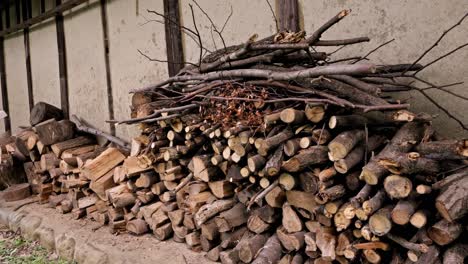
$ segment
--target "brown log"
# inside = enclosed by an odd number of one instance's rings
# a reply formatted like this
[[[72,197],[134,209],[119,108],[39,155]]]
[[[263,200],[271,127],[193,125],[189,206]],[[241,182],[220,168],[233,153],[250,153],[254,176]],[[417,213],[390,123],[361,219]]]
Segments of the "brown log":
[[[408,152],[412,148],[414,143],[418,142],[422,139],[424,132],[424,127],[419,123],[415,122],[407,123],[400,128],[394,136],[389,144],[387,144],[383,150],[366,164],[363,168],[360,178],[366,181],[367,184],[376,185],[380,179],[387,175],[387,170],[382,166],[378,162],[381,158],[390,157],[396,153],[403,153]]]
[[[433,241],[439,245],[443,246],[449,244],[459,237],[463,231],[464,228],[461,224],[454,222],[451,223],[444,219],[443,219],[438,222],[428,229],[427,234]]]
[[[260,140],[258,144],[258,148],[257,149],[259,154],[263,156],[267,156],[268,152],[273,149],[281,145],[281,144],[289,139],[294,136],[294,135],[293,131],[289,128],[287,128],[282,131],[274,135],[263,140]]]
[[[213,182],[208,182],[209,187],[214,196],[221,199],[229,197],[233,195],[234,193],[234,186],[231,182],[227,181],[211,181]]]
[[[144,172],[140,174],[140,176],[135,182],[136,187],[141,188],[148,188],[152,186],[157,180],[157,176],[155,172],[154,171],[150,171],[148,172]]]
[[[274,234],[268,239],[263,247],[259,252],[252,263],[255,264],[274,263],[278,262],[281,258],[282,255],[281,250],[281,245],[279,240],[276,234]]]
[[[250,238],[245,240],[245,242],[241,241],[239,244],[238,250],[239,258],[242,262],[246,263],[250,263],[254,258],[265,243],[269,237],[265,234],[257,234]]]
[[[412,190],[412,184],[411,180],[405,177],[400,176],[396,175],[392,175],[387,177],[386,177],[384,181],[384,188],[386,192],[390,198],[399,199],[405,198],[408,197]]]
[[[291,139],[285,142],[284,147],[284,154],[286,154],[286,156],[291,157],[295,155],[301,148],[300,143],[301,139],[299,138],[293,138],[295,139]]]
[[[232,208],[225,211],[219,214],[219,216],[215,217],[215,222],[218,226],[219,232],[226,232],[247,222],[248,216],[245,205],[244,205],[240,203],[235,204]]]
[[[346,191],[343,185],[339,184],[340,185],[335,185],[329,188],[322,190],[319,191],[315,196],[315,202],[320,204],[324,204],[329,201],[333,201],[340,198],[344,195],[345,195]]]
[[[427,222],[428,218],[430,214],[429,211],[425,210],[418,210],[411,216],[410,221],[411,225],[412,225],[417,228],[421,228],[425,226]]]
[[[213,219],[201,225],[201,235],[208,240],[212,241],[213,240],[217,240],[219,237],[219,230],[214,220],[215,219]]]
[[[30,115],[30,125],[33,126],[42,122],[46,120],[53,119],[58,120],[56,121],[63,119],[63,114],[62,110],[54,106],[44,102],[39,102],[35,104],[31,110]]]
[[[466,195],[468,191],[468,177],[464,176],[461,180],[456,181],[442,189],[439,195],[437,196],[435,205],[439,213],[448,221],[454,221],[461,218],[466,215],[468,211],[468,207],[466,206],[468,203],[468,195]]]
[[[443,257],[443,264],[463,264],[465,259],[468,255],[468,245],[466,244],[459,243],[452,246],[451,246],[444,252]]]
[[[468,156],[468,145],[467,140],[441,140],[443,141],[422,142],[416,147],[416,151],[426,158],[439,160],[458,159],[466,159]]]
[[[63,200],[60,205],[60,211],[63,215],[64,214],[71,212],[73,209],[73,205],[71,201],[69,200]]]
[[[279,184],[284,190],[289,191],[293,189],[296,185],[296,179],[291,174],[287,173],[283,173],[278,177]]]
[[[207,259],[212,261],[215,262],[219,261],[219,255],[221,251],[221,247],[219,246],[217,246],[210,250],[205,256]]]
[[[284,248],[289,252],[294,251],[298,251],[303,247],[304,243],[304,236],[305,232],[304,231],[289,233],[285,228],[280,226],[276,231],[276,233],[283,247]]]
[[[191,212],[197,212],[200,208],[202,206],[205,204],[209,204],[215,200],[217,200],[216,199],[210,191],[205,191],[197,194],[189,195],[185,203],[188,208]]]
[[[355,114],[357,115],[352,115],[332,116],[330,118],[328,124],[331,129],[340,128],[353,127],[360,128],[358,127],[363,127],[367,124],[371,123],[373,122],[366,117],[362,115],[359,115]]]
[[[318,192],[319,188],[319,184],[318,179],[312,172],[308,171],[304,171],[299,174],[299,179],[301,188],[306,192],[308,192],[314,194]]]
[[[317,123],[324,119],[325,113],[325,109],[324,105],[318,104],[307,104],[304,112],[308,120],[314,123]]]
[[[247,159],[248,165],[248,167],[251,172],[256,172],[262,169],[266,162],[266,160],[263,156],[259,155],[256,155],[251,157]]]
[[[385,235],[391,230],[392,226],[391,216],[392,206],[388,206],[380,209],[369,218],[369,227],[371,232],[377,236],[383,236]]]
[[[41,162],[40,160],[41,169],[45,171],[55,168],[60,165],[60,160],[58,159],[54,153],[49,153],[41,156]]]
[[[207,220],[221,212],[225,211],[233,207],[236,203],[237,202],[231,199],[226,199],[228,200],[218,200],[210,204],[203,205],[197,212],[194,216],[194,220],[197,226],[200,226],[207,221]]]
[[[380,254],[376,251],[372,249],[366,249],[362,251],[364,252],[363,253],[365,258],[369,263],[376,264],[381,262],[381,258]]]
[[[390,157],[381,158],[378,162],[382,166],[389,171],[394,174],[405,174],[405,175],[422,173],[425,174],[435,174],[440,170],[439,165],[437,161],[421,157],[419,153],[415,152],[408,153],[399,153],[395,154]]]
[[[82,174],[87,178],[91,180],[96,180],[98,179],[111,170],[125,159],[125,155],[122,154],[118,149],[114,148],[109,148],[103,152],[97,157],[89,163],[84,166],[82,170]]]
[[[335,246],[336,248],[336,237],[333,233],[331,229],[325,228],[320,228],[316,235],[316,244],[318,249],[320,249],[322,258],[325,258],[325,260],[331,261],[335,259],[336,257]]]
[[[296,191],[287,191],[286,194],[286,199],[290,205],[295,207],[304,209],[311,213],[315,211],[316,207],[315,198],[314,194],[306,192]]]
[[[64,141],[73,138],[74,132],[74,124],[68,120],[57,121],[53,119],[48,120],[43,122],[36,125],[35,128],[40,142],[46,146],[51,145],[55,143]]]
[[[305,115],[304,111],[298,110],[292,108],[288,108],[281,111],[280,116],[281,121],[288,124],[298,124],[302,123],[305,119]]]
[[[282,224],[285,229],[290,233],[293,233],[301,231],[303,229],[303,225],[302,221],[294,210],[288,203],[284,203],[282,207]]]
[[[265,195],[265,200],[269,206],[277,208],[281,208],[285,200],[285,192],[278,186],[276,186],[269,192]]]
[[[18,137],[12,137],[14,138],[12,143],[10,143],[5,146],[7,151],[12,155],[19,160],[24,161],[29,157],[29,151],[24,141]]]
[[[335,251],[337,256],[344,256],[344,253],[346,249],[352,245],[353,241],[352,233],[348,231],[347,231],[339,233],[337,238],[336,247]]]
[[[231,232],[225,232],[220,234],[220,239],[221,243],[220,245],[222,249],[232,248],[236,247],[240,241],[246,234],[248,235],[250,234],[245,226],[238,227],[240,228],[235,229]]]
[[[147,223],[143,220],[141,219],[135,219],[133,220],[128,222],[126,228],[129,232],[136,235],[140,235],[145,233],[149,231]]]
[[[269,160],[267,161],[264,169],[266,176],[270,176],[270,177],[274,176],[278,174],[281,168],[281,166],[283,162],[283,145],[280,145],[274,152],[271,156]]]
[[[82,146],[65,150],[62,153],[60,157],[63,159],[66,158],[76,157],[83,154],[91,152],[99,148],[97,145],[85,145],[87,146]]]
[[[335,160],[334,166],[337,171],[343,174],[348,172],[351,169],[364,160],[364,156],[366,155],[366,150],[368,154],[373,151],[383,144],[385,140],[384,136],[374,135],[369,137],[367,143],[361,144],[355,147],[347,156],[342,159]]]
[[[408,223],[409,222],[411,217],[415,212],[419,204],[418,202],[413,199],[410,199],[406,200],[399,200],[395,207],[393,209],[391,214],[392,220],[395,223],[400,225],[404,225]]]
[[[413,251],[421,252],[422,253],[426,253],[429,249],[427,245],[422,243],[423,244],[419,244],[408,241],[405,239],[399,236],[392,234],[389,233],[385,236],[394,242],[407,249]]]
[[[341,205],[337,212],[333,217],[334,222],[336,227],[336,230],[339,232],[348,228],[351,223],[351,219],[345,216],[345,211],[351,203],[346,203],[342,205]]]
[[[289,172],[297,172],[303,170],[307,167],[316,164],[320,164],[326,162],[328,158],[327,154],[328,148],[323,146],[313,146],[306,149],[302,150],[297,154],[288,160],[283,163],[282,169],[283,169]]]
[[[363,202],[362,207],[362,208],[364,212],[367,216],[371,215],[382,207],[386,199],[386,194],[384,190],[378,190],[376,194],[368,200]]]
[[[121,208],[135,204],[136,198],[135,194],[126,192],[124,192],[117,195],[112,196],[112,200],[111,198],[110,200],[115,208]]]
[[[75,138],[71,139],[51,145],[51,150],[55,153],[57,157],[60,157],[64,150],[75,148],[82,146],[94,143],[94,139],[87,137],[80,136],[80,137]]]
[[[352,130],[346,131],[341,133],[331,141],[328,145],[329,151],[334,160],[341,159],[345,158],[348,154],[359,142],[365,138],[365,134],[363,130]]]
[[[107,190],[115,186],[115,181],[114,183],[113,176],[114,172],[115,171],[111,170],[98,179],[94,181],[91,181],[90,185],[90,189],[94,191],[99,197],[101,199],[107,201],[107,199],[106,190]]]
[[[193,173],[195,178],[199,179],[205,182],[216,180],[216,179],[219,174],[219,168],[210,164],[212,163],[210,163],[211,156],[194,156],[192,162],[193,160],[194,169]]]
[[[1,192],[0,193],[1,198],[8,202],[16,201],[24,199],[30,196],[31,194],[30,184],[28,183],[23,183],[21,184],[15,184],[9,187]]]

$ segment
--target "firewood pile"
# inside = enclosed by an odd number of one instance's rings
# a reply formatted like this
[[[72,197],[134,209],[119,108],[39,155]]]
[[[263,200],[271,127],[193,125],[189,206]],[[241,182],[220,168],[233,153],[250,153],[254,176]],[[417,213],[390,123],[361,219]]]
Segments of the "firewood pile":
[[[225,263],[450,263],[462,263],[467,251],[465,232],[468,197],[468,140],[443,139],[431,125],[432,115],[410,112],[407,104],[391,99],[386,93],[412,89],[413,74],[427,67],[416,63],[377,66],[364,61],[366,57],[331,61],[328,53],[315,52],[311,47],[359,44],[369,39],[322,40],[321,35],[350,12],[342,11],[308,37],[302,32],[282,32],[257,42],[255,35],[244,44],[219,50],[201,59],[199,64],[187,66],[177,75],[152,86],[134,90],[131,119],[111,122],[138,125],[143,133],[133,139],[128,154],[121,146],[103,148],[94,144],[93,138],[72,136],[73,128],[68,120],[50,120],[35,125],[35,132],[26,141],[32,162],[25,163],[28,180],[41,199],[64,213],[71,212],[74,218],[88,217],[110,227],[112,233],[128,232],[138,235],[150,232],[159,240],[173,239],[197,251],[204,251],[208,259]]]

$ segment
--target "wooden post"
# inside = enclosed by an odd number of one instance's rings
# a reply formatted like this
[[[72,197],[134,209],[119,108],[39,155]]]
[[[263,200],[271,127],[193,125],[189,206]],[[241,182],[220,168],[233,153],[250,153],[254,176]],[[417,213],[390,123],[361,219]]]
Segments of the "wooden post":
[[[300,30],[299,21],[299,10],[298,1],[296,0],[278,0],[279,18],[279,23],[280,31],[284,31],[287,30],[291,31],[296,32]]]
[[[60,11],[56,16],[57,45],[58,47],[59,72],[60,82],[60,90],[61,108],[64,113],[64,117],[68,119],[69,115],[69,108],[68,85],[67,68],[66,53],[66,49],[64,27],[64,20],[63,16]],[[56,6],[61,5],[62,0],[56,0]]]
[[[25,55],[26,63],[27,85],[28,89],[28,97],[29,107],[30,111],[33,108],[34,104],[33,90],[32,81],[32,72],[31,65],[30,48],[29,27],[27,27],[23,30],[24,40]],[[32,14],[31,5],[31,1],[26,0],[22,0],[22,6],[21,4],[22,12],[22,22],[26,21],[31,18]]]
[[[114,119],[114,107],[113,103],[112,82],[109,57],[109,40],[108,27],[107,4],[107,0],[100,0],[101,15],[101,19],[103,31],[103,35],[104,49],[105,59],[106,75],[107,89],[108,107],[109,119],[112,120]],[[115,124],[110,122],[110,129],[111,135],[116,136],[116,131]]]
[[[167,53],[168,69],[169,76],[173,76],[177,74],[184,66],[184,58],[182,42],[181,30],[179,25],[180,21],[179,0],[164,0],[165,27],[166,49]],[[172,23],[168,21],[174,21]]]

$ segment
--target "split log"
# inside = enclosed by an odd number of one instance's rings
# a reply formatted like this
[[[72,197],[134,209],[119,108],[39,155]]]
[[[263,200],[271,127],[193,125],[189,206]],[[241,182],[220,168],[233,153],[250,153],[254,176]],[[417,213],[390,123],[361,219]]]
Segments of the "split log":
[[[274,234],[267,240],[265,244],[260,250],[252,263],[255,264],[274,263],[278,262],[281,258],[282,255],[281,250],[281,245],[279,240],[276,234]]]
[[[282,168],[289,172],[297,172],[303,170],[307,167],[316,164],[320,164],[325,162],[329,159],[327,154],[328,148],[323,146],[314,146],[307,149],[302,150],[297,154],[288,160],[284,162]]]
[[[244,205],[240,203],[235,204],[232,208],[220,213],[219,216],[215,217],[215,222],[218,227],[220,233],[221,232],[226,232],[247,222],[248,217],[245,205]]]
[[[54,144],[58,142],[62,142],[67,140],[73,138],[74,132],[74,125],[71,121],[65,120],[57,121],[53,119],[48,120],[36,125],[35,128],[40,142],[46,146]]]
[[[303,229],[303,225],[302,221],[294,210],[288,203],[284,203],[282,207],[282,224],[285,230],[289,233],[293,233],[301,231]]]
[[[225,211],[233,207],[236,203],[234,200],[228,199],[230,200],[219,200],[214,202],[210,204],[203,205],[197,212],[194,216],[194,219],[197,226],[200,226],[207,221],[207,220],[221,212]]]
[[[304,236],[305,232],[304,231],[296,232],[288,232],[285,228],[280,226],[276,231],[276,234],[281,243],[282,246],[289,252],[294,251],[298,251],[303,247],[304,243]]]
[[[126,228],[129,232],[136,235],[140,235],[145,233],[148,232],[148,226],[146,222],[144,220],[140,219],[135,219],[133,220],[128,222]]]
[[[262,249],[263,246],[269,237],[265,234],[257,234],[245,241],[245,242],[241,241],[240,243],[238,252],[240,260],[245,263],[250,263],[254,258],[257,254],[260,249]]]
[[[62,119],[63,119],[63,114],[62,110],[54,106],[44,102],[39,102],[35,104],[31,110],[30,115],[30,126],[34,126],[42,122],[50,119],[54,119],[58,121]]]
[[[448,248],[445,252],[443,256],[443,264],[463,264],[465,261],[465,259],[468,255],[468,245],[466,244],[459,243],[452,246]]]
[[[109,148],[103,152],[97,157],[89,163],[82,168],[82,174],[87,178],[91,180],[96,180],[98,179],[111,170],[125,159],[125,155],[122,154],[118,149],[114,148]]]
[[[429,237],[436,243],[441,246],[448,245],[459,237],[463,231],[463,227],[461,224],[454,222],[451,223],[444,219],[442,219],[435,224],[429,228],[427,232]]]
[[[1,198],[8,202],[16,201],[24,199],[30,196],[31,194],[30,184],[28,183],[23,183],[21,184],[15,184],[0,192]]]
[[[321,257],[326,259],[325,260],[331,261],[335,259],[336,257],[335,246],[336,248],[336,237],[333,233],[331,229],[325,228],[320,228],[316,235],[316,242],[317,248],[319,248],[321,252]]]
[[[60,157],[62,153],[66,150],[79,147],[85,145],[91,144],[94,143],[94,139],[87,137],[80,136],[82,137],[80,137],[75,138],[71,139],[51,145],[51,150],[55,153],[57,157]]]

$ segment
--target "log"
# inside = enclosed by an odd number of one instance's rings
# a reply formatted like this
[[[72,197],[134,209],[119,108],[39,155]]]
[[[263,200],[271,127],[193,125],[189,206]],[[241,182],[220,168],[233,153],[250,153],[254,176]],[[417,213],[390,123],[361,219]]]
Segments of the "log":
[[[276,186],[269,192],[265,195],[265,200],[269,206],[276,208],[281,208],[286,198],[285,196],[285,192],[278,186]]]
[[[366,150],[368,154],[373,151],[383,144],[385,140],[384,136],[374,135],[368,138],[367,144],[361,144],[355,147],[345,158],[339,159],[334,162],[334,166],[336,170],[340,173],[344,174],[346,173],[357,165],[364,160],[366,154]]]
[[[468,145],[467,140],[443,140],[439,141],[423,142],[416,147],[416,151],[424,157],[426,158],[438,160],[463,159],[466,159],[468,156]]]
[[[128,222],[126,228],[130,233],[137,235],[141,235],[149,231],[148,226],[146,222],[144,220],[140,219],[135,219],[133,220]]]
[[[412,225],[417,228],[420,228],[424,227],[427,223],[428,218],[430,214],[427,210],[419,209],[421,210],[418,210],[411,216],[410,221],[411,225]]]
[[[49,153],[41,156],[41,158],[40,165],[42,170],[47,171],[51,169],[55,168],[60,165],[60,161],[56,156],[54,153]]]
[[[307,167],[312,165],[324,163],[329,159],[327,154],[328,148],[323,146],[313,146],[303,150],[299,151],[299,153],[283,163],[282,168],[283,169],[289,172],[297,172],[303,170]]]
[[[223,199],[232,196],[234,193],[234,186],[231,182],[227,181],[211,181],[213,182],[208,182],[208,185],[213,195],[220,199]]]
[[[284,147],[284,154],[289,157],[291,157],[295,155],[301,148],[300,144],[301,138],[295,138],[287,141],[285,143],[283,149]]]
[[[8,202],[16,201],[24,199],[30,196],[31,195],[31,191],[30,184],[28,183],[23,183],[21,184],[15,184],[0,192],[0,194],[1,198]]]
[[[424,127],[420,123],[414,122],[410,122],[402,126],[397,132],[392,139],[390,143],[386,145],[382,151],[369,161],[369,163],[364,166],[361,173],[360,178],[364,180],[371,185],[376,185],[386,174],[387,176],[387,171],[382,165],[378,164],[378,160],[386,157],[390,157],[396,153],[404,153],[409,151],[413,146],[415,142],[418,142],[422,139],[424,131]]]
[[[275,176],[280,172],[281,166],[283,162],[283,145],[281,145],[277,147],[277,148],[266,163],[264,170],[266,175],[270,177]]]
[[[201,233],[202,237],[206,238],[206,239],[211,241],[216,240],[218,239],[220,234],[219,231],[219,230],[214,220],[214,219],[211,220],[201,225]]]
[[[255,264],[274,263],[278,262],[281,258],[282,255],[281,250],[281,245],[279,240],[276,234],[274,234],[267,240],[265,244],[260,250],[252,263]]]
[[[289,233],[285,228],[280,226],[276,231],[277,236],[280,241],[282,246],[289,252],[294,251],[299,251],[304,245],[304,236],[305,232],[304,231]]]
[[[362,130],[352,130],[346,131],[341,133],[331,141],[328,145],[329,151],[334,160],[343,159],[357,144],[365,138],[365,132]]]
[[[405,198],[408,197],[412,190],[412,184],[411,180],[405,177],[400,176],[396,175],[392,175],[387,177],[386,177],[384,181],[384,188],[386,192],[390,198],[399,199]]]
[[[58,121],[62,119],[63,119],[63,114],[62,110],[54,106],[44,102],[37,102],[33,107],[31,110],[30,115],[30,126],[34,126],[42,122],[50,119],[54,119]]]
[[[406,175],[413,174],[436,174],[440,170],[438,162],[434,160],[421,157],[419,153],[415,152],[408,153],[398,153],[390,157],[383,158],[379,160],[379,164],[392,173],[400,175],[402,174]]]
[[[247,222],[248,217],[245,205],[241,204],[242,203],[238,203],[229,209],[220,213],[219,216],[215,217],[215,222],[218,227],[220,233],[221,232],[226,232]]]
[[[252,261],[259,251],[263,246],[267,240],[268,238],[267,234],[257,234],[245,241],[245,242],[241,241],[238,248],[239,259],[243,262],[245,263],[249,263]]]
[[[321,257],[328,261],[333,261],[336,257],[335,246],[336,248],[336,237],[333,233],[331,229],[325,228],[320,228],[317,233],[316,236],[316,244],[318,249],[320,249],[321,253]]]
[[[105,191],[115,186],[115,183],[113,179],[114,172],[115,171],[111,170],[104,175],[98,179],[94,181],[91,181],[90,185],[90,189],[94,191],[98,196],[101,199],[105,201],[108,199]]]
[[[362,207],[362,208],[364,212],[367,216],[371,215],[375,212],[381,208],[386,200],[386,194],[384,190],[378,190],[376,194],[371,198],[368,200],[363,202]],[[372,185],[367,185],[370,186]]]
[[[466,257],[467,257],[468,253],[468,245],[466,244],[459,243],[449,247],[444,253],[443,256],[443,264],[463,264]]]
[[[281,121],[288,124],[298,124],[303,123],[303,122],[305,119],[305,115],[304,111],[298,110],[292,108],[288,108],[281,111],[280,116]]]
[[[173,229],[171,223],[167,223],[163,225],[154,229],[153,232],[155,238],[161,241],[165,240],[169,238],[170,238],[173,233]]]
[[[468,192],[468,177],[463,177],[463,178],[445,187],[436,198],[435,206],[438,211],[442,216],[445,219],[450,222],[455,221],[465,216],[468,211],[467,205],[468,203],[468,196],[466,195]]]
[[[320,204],[324,204],[328,202],[329,201],[333,201],[340,198],[345,195],[346,191],[345,187],[343,185],[339,184],[340,185],[335,185],[329,188],[322,190],[319,191],[315,196],[315,202]]]
[[[369,226],[370,230],[374,235],[379,236],[383,236],[385,235],[391,230],[392,226],[391,216],[392,206],[387,206],[385,207],[380,209],[369,218]]]
[[[228,199],[226,200],[218,200],[210,204],[203,205],[197,212],[194,216],[194,220],[197,226],[201,226],[204,223],[209,219],[214,216],[233,207],[236,203],[234,200]]]
[[[302,231],[303,227],[303,223],[302,221],[292,207],[287,203],[287,202],[283,204],[282,209],[282,224],[285,230],[289,233],[293,233]]]
[[[94,139],[87,137],[80,136],[80,137],[75,138],[71,139],[51,145],[51,150],[55,153],[57,157],[60,157],[62,153],[66,150],[94,143]]]
[[[53,119],[48,120],[43,122],[36,125],[35,129],[37,133],[39,141],[44,145],[47,146],[73,138],[74,132],[74,125],[71,121],[65,120],[57,121]]]
[[[286,199],[289,204],[290,205],[295,207],[304,209],[311,213],[314,213],[317,206],[315,202],[315,196],[313,193],[297,191],[291,190],[293,191],[287,191],[286,194]]]
[[[89,163],[84,166],[82,170],[82,174],[87,178],[94,181],[98,179],[111,170],[119,164],[124,161],[125,157],[118,149],[114,148],[109,148],[103,152],[93,160]]]
[[[305,110],[304,111],[306,118],[310,121],[314,123],[318,123],[318,122],[322,121],[325,115],[325,109],[324,105],[320,104],[306,104]]]
[[[395,207],[393,209],[391,214],[392,220],[395,223],[399,225],[405,225],[410,222],[411,217],[415,212],[419,204],[418,202],[413,199],[409,199],[407,200],[399,200]]]
[[[318,192],[319,188],[319,181],[317,177],[311,172],[307,171],[304,171],[299,174],[300,187],[306,192],[308,192],[312,194],[316,194]]]
[[[279,179],[279,184],[284,190],[289,191],[293,189],[296,185],[296,182],[295,177],[288,173],[283,173],[279,176],[278,181]]]
[[[259,154],[263,156],[267,156],[268,152],[273,149],[281,145],[281,144],[289,139],[294,136],[294,135],[293,131],[289,128],[287,128],[282,131],[278,133],[277,134],[260,141],[257,149]]]
[[[429,228],[427,232],[428,236],[437,244],[442,246],[447,245],[454,241],[460,236],[464,229],[462,225],[458,223],[454,222],[449,222],[444,219],[442,219]]]
[[[221,251],[221,247],[220,246],[216,246],[208,252],[205,256],[208,260],[210,260],[214,262],[217,262],[219,259],[219,255]]]

